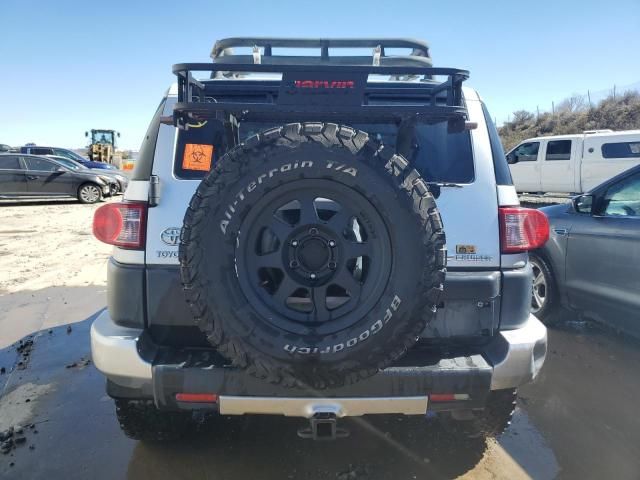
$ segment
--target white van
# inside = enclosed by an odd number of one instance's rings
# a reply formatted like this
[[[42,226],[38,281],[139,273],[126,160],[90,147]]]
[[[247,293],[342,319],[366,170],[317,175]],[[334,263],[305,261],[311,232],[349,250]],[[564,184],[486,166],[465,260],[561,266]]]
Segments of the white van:
[[[539,137],[525,140],[507,154],[507,160],[510,166],[514,184],[518,192],[584,193],[606,180],[640,163],[640,130],[633,130],[616,132],[609,130],[592,130],[580,134]]]

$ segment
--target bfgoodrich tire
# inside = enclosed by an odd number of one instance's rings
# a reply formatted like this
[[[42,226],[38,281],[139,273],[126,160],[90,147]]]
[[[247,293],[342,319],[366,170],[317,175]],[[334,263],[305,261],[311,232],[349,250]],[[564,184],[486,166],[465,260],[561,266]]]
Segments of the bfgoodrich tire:
[[[387,152],[364,133],[337,124],[305,123],[273,128],[254,136],[225,155],[198,188],[185,215],[180,250],[181,273],[185,292],[196,322],[222,354],[254,376],[286,386],[305,386],[319,389],[351,383],[372,375],[405,353],[434,314],[442,292],[446,258],[445,238],[440,214],[425,182],[403,157]]]

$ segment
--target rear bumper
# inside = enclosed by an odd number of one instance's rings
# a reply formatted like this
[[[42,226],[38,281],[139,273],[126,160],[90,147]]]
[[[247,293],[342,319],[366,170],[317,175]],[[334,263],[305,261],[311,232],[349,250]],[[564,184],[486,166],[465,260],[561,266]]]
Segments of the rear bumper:
[[[90,332],[94,365],[109,379],[109,393],[115,397],[153,398],[157,406],[164,409],[215,408],[226,414],[262,413],[295,416],[312,416],[317,411],[334,411],[336,416],[359,415],[367,413],[425,413],[428,397],[442,399],[429,402],[429,410],[450,410],[464,407],[469,408],[482,408],[490,390],[513,388],[531,381],[538,373],[543,364],[547,348],[546,328],[533,316],[519,329],[500,332],[489,345],[461,356],[446,358],[434,358],[425,353],[411,351],[401,364],[387,368],[376,375],[353,385],[320,392],[297,389],[285,389],[256,379],[233,367],[223,365],[221,359],[209,350],[156,349],[141,330],[114,325],[106,309],[95,321]],[[176,401],[176,393],[213,393],[219,399],[215,404],[189,403]],[[449,394],[456,394],[456,401],[446,400]]]

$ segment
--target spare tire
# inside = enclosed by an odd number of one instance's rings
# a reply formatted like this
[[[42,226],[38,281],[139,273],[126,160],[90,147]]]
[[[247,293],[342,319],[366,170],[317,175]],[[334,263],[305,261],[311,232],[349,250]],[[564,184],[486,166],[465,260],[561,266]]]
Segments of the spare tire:
[[[185,215],[179,253],[183,286],[195,320],[219,352],[252,375],[284,386],[303,386],[321,389],[352,383],[372,375],[403,355],[415,342],[428,321],[433,318],[443,289],[446,259],[445,237],[441,217],[425,182],[403,157],[389,152],[363,132],[331,123],[304,123],[273,128],[253,136],[223,156],[199,186]]]

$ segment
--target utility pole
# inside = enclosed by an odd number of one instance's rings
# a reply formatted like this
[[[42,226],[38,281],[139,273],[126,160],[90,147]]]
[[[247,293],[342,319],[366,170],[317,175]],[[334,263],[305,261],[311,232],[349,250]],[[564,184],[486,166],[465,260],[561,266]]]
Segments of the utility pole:
[[[589,109],[591,109],[592,105],[591,103],[590,92],[591,91],[587,90],[587,95],[588,99]]]
[[[552,103],[552,115],[555,115],[555,106],[553,100]]]

